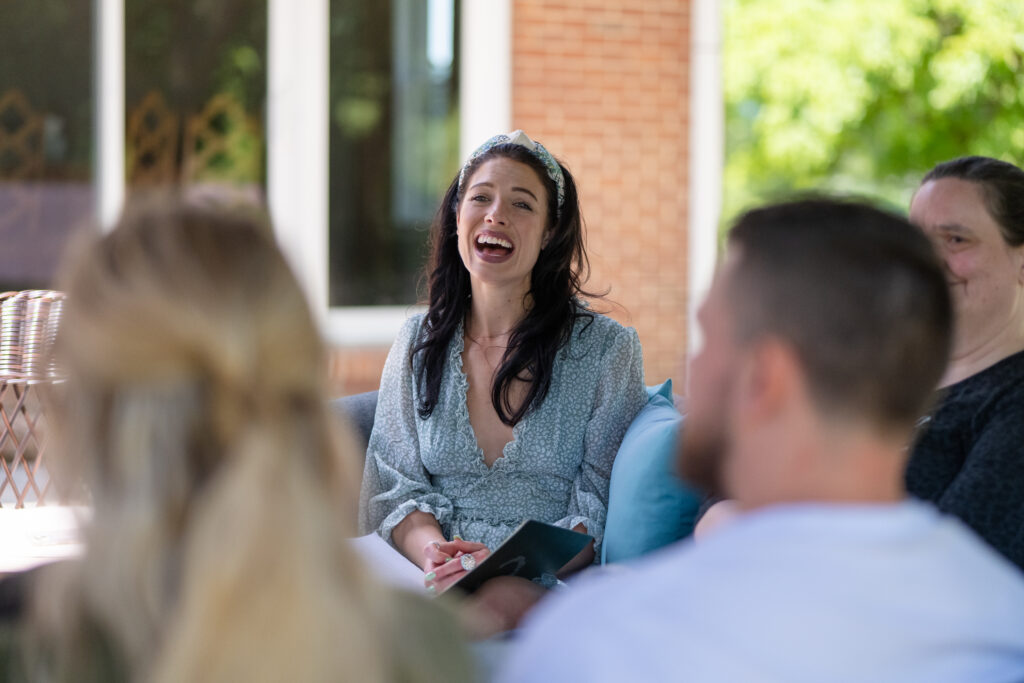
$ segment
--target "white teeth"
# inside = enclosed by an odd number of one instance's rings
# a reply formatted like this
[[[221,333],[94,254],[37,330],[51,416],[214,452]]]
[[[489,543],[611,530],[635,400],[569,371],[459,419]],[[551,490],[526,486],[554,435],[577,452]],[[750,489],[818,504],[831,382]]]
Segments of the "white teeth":
[[[477,242],[480,244],[490,244],[502,247],[508,249],[512,249],[512,244],[506,240],[496,236],[486,235],[482,235],[477,238]]]

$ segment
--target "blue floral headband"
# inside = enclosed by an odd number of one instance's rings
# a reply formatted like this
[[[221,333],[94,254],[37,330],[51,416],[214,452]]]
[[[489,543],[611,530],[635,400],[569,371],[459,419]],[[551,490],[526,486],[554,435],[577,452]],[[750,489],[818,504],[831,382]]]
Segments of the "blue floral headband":
[[[557,190],[557,208],[559,216],[564,203],[565,187],[565,181],[560,165],[540,143],[532,140],[520,129],[509,133],[496,135],[489,139],[477,148],[469,157],[460,171],[459,178],[459,187],[461,191],[465,180],[466,170],[474,160],[498,145],[509,144],[517,145],[526,149],[543,164],[550,179],[555,183]]]

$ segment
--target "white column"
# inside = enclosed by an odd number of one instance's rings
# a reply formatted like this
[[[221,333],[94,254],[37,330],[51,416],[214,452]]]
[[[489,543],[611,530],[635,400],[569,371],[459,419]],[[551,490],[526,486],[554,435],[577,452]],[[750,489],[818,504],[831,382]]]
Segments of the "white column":
[[[269,205],[279,242],[306,291],[313,309],[323,322],[327,312],[328,296],[328,178],[329,131],[328,122],[329,68],[329,0],[268,0],[267,188]]]
[[[110,230],[119,216],[124,202],[125,192],[125,127],[124,0],[94,0],[94,173],[96,192],[95,219],[102,230]]]
[[[466,0],[461,3],[460,132],[460,158],[464,159],[481,143],[497,133],[508,132],[512,126],[511,98],[512,82],[512,19],[511,0]]]
[[[721,74],[721,52],[722,46],[721,13],[718,0],[694,0],[692,8],[691,55],[689,206],[688,317],[688,356],[699,349],[703,341],[696,319],[697,310],[710,287],[717,259],[717,233],[722,201],[722,182],[724,163],[724,113]]]

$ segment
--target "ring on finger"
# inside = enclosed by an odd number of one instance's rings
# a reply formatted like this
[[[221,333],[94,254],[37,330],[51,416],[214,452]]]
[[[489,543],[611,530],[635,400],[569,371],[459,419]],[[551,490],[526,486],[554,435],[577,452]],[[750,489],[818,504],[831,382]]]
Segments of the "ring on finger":
[[[465,554],[460,557],[460,563],[463,569],[467,571],[472,571],[476,567],[477,563],[475,557],[471,554]]]

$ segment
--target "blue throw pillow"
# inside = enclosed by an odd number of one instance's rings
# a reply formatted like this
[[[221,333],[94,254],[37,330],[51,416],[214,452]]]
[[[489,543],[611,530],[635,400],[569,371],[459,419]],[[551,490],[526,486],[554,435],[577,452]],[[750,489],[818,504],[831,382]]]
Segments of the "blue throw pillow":
[[[602,550],[602,562],[621,562],[630,560],[680,539],[692,532],[701,499],[700,495],[681,481],[675,473],[677,441],[683,418],[673,405],[671,379],[660,385],[648,388],[648,402],[631,424],[624,437],[613,466],[610,484],[609,503]]]

